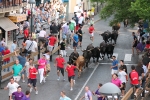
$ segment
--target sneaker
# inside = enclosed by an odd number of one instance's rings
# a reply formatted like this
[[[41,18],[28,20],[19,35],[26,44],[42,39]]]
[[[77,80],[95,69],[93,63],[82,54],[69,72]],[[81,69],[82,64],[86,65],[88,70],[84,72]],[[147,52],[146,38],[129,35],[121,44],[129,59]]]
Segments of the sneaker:
[[[43,80],[43,84],[44,83],[47,81]]]
[[[60,76],[57,80],[59,81],[60,80]]]
[[[25,80],[22,80],[23,83],[25,83]]]
[[[65,78],[62,79],[65,81]]]
[[[72,91],[74,89],[72,88],[69,90]]]
[[[74,85],[75,84],[75,80],[73,80]]]
[[[35,91],[35,94],[38,94],[38,91]]]
[[[134,93],[134,96],[137,97],[137,95],[138,94]]]
[[[31,86],[30,90],[30,94],[32,92],[33,88]]]

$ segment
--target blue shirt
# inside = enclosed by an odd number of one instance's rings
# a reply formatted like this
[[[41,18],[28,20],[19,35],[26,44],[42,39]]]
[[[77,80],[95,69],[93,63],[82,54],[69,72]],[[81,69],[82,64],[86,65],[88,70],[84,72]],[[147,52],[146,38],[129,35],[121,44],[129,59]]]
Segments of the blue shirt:
[[[74,42],[78,42],[78,35],[76,33],[73,37],[73,39],[76,41]]]
[[[58,100],[72,100],[68,97],[67,96],[63,97],[59,97],[61,98]]]
[[[30,100],[30,98],[25,96],[20,100]]]
[[[13,43],[11,46],[11,52],[14,52],[15,48],[16,50],[17,45]]]
[[[99,91],[99,89],[97,89],[95,93],[97,95],[101,95]],[[103,97],[97,97],[97,100],[101,100],[105,100],[105,98],[103,99]]]
[[[23,66],[21,67],[24,67],[26,62],[26,58],[22,56],[17,56],[18,59],[20,64]]]
[[[0,46],[0,50],[1,54],[3,50],[4,52],[5,48],[2,46]]]
[[[113,60],[112,64],[113,68],[112,68],[113,70],[118,70],[118,66],[116,66],[118,64],[118,61],[117,60]],[[115,67],[114,67],[115,66]]]

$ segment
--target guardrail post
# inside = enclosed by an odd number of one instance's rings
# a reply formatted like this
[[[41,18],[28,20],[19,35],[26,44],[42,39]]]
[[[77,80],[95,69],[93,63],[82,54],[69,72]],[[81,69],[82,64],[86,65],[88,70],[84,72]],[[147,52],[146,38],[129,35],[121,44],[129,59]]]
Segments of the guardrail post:
[[[134,99],[135,87],[134,85],[133,88],[133,93],[131,95],[131,99]]]
[[[2,72],[2,54],[0,54],[0,89],[1,87],[2,75],[1,70]]]

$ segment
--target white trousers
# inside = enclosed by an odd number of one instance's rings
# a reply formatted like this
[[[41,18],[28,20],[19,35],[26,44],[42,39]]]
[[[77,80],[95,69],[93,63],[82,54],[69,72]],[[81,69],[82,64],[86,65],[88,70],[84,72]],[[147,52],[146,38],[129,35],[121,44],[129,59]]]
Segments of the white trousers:
[[[45,81],[44,74],[44,68],[40,69],[38,69],[40,77],[40,83],[42,83],[42,81]]]
[[[66,56],[66,51],[64,50],[60,50],[60,54],[62,54],[62,58],[64,56]]]

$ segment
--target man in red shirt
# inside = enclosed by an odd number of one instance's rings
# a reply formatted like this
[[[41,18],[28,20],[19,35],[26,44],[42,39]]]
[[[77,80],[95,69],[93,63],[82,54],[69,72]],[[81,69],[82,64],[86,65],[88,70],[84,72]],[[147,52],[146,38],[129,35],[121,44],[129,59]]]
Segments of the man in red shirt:
[[[139,84],[139,76],[137,72],[135,70],[135,66],[133,64],[131,67],[132,70],[129,75],[131,81],[131,85],[135,87],[136,89],[135,93],[134,94],[137,98],[137,93],[139,89],[140,85]]]
[[[57,40],[57,38],[52,34],[50,38],[49,39],[49,46],[48,44],[49,48],[50,53],[51,53]]]
[[[94,40],[94,32],[95,30],[93,24],[91,24],[91,26],[89,28],[90,39],[91,39],[93,43]]]
[[[27,26],[24,31],[24,38],[27,39],[29,35],[29,31]]]
[[[80,71],[76,66],[70,64],[72,63],[68,62],[67,63],[66,71],[68,74],[68,81],[70,82],[71,90],[70,88],[71,92],[73,90],[73,86],[75,83],[74,76],[75,78],[75,70],[76,68]]]
[[[63,55],[59,54],[59,58],[58,56],[55,60],[55,66],[54,64],[55,68],[57,65],[57,71],[58,79],[56,80],[60,80],[60,70],[63,77],[63,80],[65,80],[64,75],[64,69],[65,59],[61,56]]]
[[[38,93],[36,85],[37,79],[37,73],[38,75],[37,69],[33,66],[35,65],[30,65],[29,71],[28,84],[29,88],[30,86],[30,92],[31,92],[33,88],[32,88],[31,84],[32,84],[35,90],[35,94],[39,94]]]
[[[8,47],[5,47],[5,50],[3,51],[2,52],[3,55],[6,55],[10,53],[10,49],[9,51]],[[10,57],[7,58],[3,60],[4,62],[4,64],[6,64],[10,62]],[[9,71],[9,66],[7,69],[8,73]],[[6,69],[5,67],[4,71],[4,73]]]

